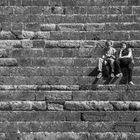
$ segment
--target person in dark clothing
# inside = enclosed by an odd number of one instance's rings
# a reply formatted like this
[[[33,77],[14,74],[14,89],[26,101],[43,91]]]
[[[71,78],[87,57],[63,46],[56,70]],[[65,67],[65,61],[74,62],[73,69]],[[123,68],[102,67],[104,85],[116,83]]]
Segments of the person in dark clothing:
[[[118,60],[117,61],[121,69],[126,68],[128,72],[128,83],[132,85],[134,85],[134,83],[132,81],[132,74],[133,70],[134,62],[133,56],[131,48],[129,48],[127,43],[123,42],[121,46],[122,46],[120,50]]]

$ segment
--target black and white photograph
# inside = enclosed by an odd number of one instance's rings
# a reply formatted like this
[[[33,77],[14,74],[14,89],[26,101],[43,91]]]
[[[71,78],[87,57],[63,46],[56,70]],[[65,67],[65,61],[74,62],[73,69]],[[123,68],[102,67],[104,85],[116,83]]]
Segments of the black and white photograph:
[[[140,0],[0,0],[0,140],[140,140]]]

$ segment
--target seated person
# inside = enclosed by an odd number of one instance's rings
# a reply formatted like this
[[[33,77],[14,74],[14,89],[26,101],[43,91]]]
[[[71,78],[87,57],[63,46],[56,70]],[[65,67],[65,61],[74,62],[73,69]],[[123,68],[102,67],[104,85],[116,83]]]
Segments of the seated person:
[[[111,68],[111,76],[113,79],[114,75],[114,62],[116,58],[116,49],[112,47],[113,45],[114,44],[110,41],[107,41],[105,44],[105,48],[103,49],[102,58],[99,58],[98,64],[98,68],[99,74],[97,75],[97,79],[101,78],[102,76],[102,68],[103,64],[107,65],[108,63]]]
[[[134,83],[132,81],[132,74],[134,63],[133,55],[132,52],[131,48],[129,48],[127,43],[123,42],[121,45],[121,48],[119,53],[119,57],[117,61],[121,69],[126,68],[127,68],[128,74],[128,83],[132,85],[134,85]]]

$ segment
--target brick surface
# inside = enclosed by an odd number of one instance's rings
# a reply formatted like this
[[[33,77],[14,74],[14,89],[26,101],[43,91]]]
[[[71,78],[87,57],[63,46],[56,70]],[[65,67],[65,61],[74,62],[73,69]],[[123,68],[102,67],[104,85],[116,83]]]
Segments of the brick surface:
[[[9,111],[7,110],[12,111],[24,111],[37,110],[41,111],[46,110],[46,103],[42,101],[43,102],[37,102],[25,101],[19,102],[21,101],[13,101],[9,102],[0,102],[0,110],[5,110]]]
[[[88,112],[82,112],[82,120],[85,121],[98,122],[102,121],[106,122],[111,121],[120,121],[118,122],[124,121],[128,121],[132,122],[132,121],[136,122],[135,121],[139,122],[139,112],[135,111],[127,111],[123,112],[117,111],[105,111],[107,112],[103,111],[97,112],[96,111],[94,112],[88,111],[90,112],[86,111]]]
[[[73,98],[73,100],[78,101],[86,101],[84,100],[90,101],[94,100],[98,101],[102,100],[100,101],[111,101],[111,100],[115,101],[119,100],[117,101],[127,101],[131,100],[135,101],[139,101],[139,91],[127,90],[127,93],[126,90],[122,90],[110,91],[106,90],[104,91],[74,91],[72,92]]]
[[[18,90],[16,89],[21,90],[63,90],[61,91],[66,90],[71,90],[69,91],[74,90],[79,90],[79,86],[77,85],[67,85],[69,86],[65,85],[0,85],[0,90]]]
[[[52,140],[107,140],[118,139],[122,140],[126,139],[131,140],[140,138],[140,119],[139,115],[140,105],[139,99],[140,85],[140,78],[139,74],[140,70],[140,63],[139,58],[140,48],[140,15],[140,0],[65,0],[0,0],[0,111],[0,139],[13,140],[43,140],[47,139]],[[101,79],[95,84],[97,74],[95,74],[98,59],[101,55],[102,49],[105,45],[105,40],[112,40],[115,48],[119,50],[122,41],[129,43],[133,50],[135,65],[133,73],[133,80],[136,85],[132,86],[128,85],[121,85],[118,79],[113,85],[106,85],[107,78]],[[120,80],[124,80],[127,77],[124,77]]]
[[[78,121],[82,120],[80,119],[81,115],[80,112],[76,112],[70,111],[72,112],[66,111],[1,111],[0,114],[0,121],[12,121],[10,122],[15,121],[15,122],[18,121]]]
[[[18,129],[19,131],[20,132],[90,132],[88,131],[93,132],[124,132],[139,133],[139,123],[129,122],[93,122],[94,123],[88,122],[63,122],[59,121],[61,122],[12,122],[14,123],[6,122],[1,122],[0,131],[0,132],[4,133],[2,132],[16,133]]]
[[[139,102],[132,101],[134,102],[128,101],[109,101],[111,102],[107,101],[66,101],[64,106],[66,110],[70,110],[79,111],[77,110],[83,111],[94,110],[94,111],[96,110],[103,111],[101,110],[106,111],[114,111],[112,110],[117,111],[121,111],[132,110],[136,111],[134,110],[139,110]]]
[[[90,139],[95,140],[103,140],[107,139],[110,140],[115,139],[119,139],[123,140],[125,138],[129,139],[127,140],[135,139],[139,139],[140,135],[139,133],[129,133],[125,132],[119,133],[120,132],[111,133],[113,132],[95,133],[91,133],[83,132],[79,133],[75,132],[58,132],[54,133],[53,131],[53,133],[43,132],[35,132],[33,133],[19,133],[21,134],[15,133],[11,133],[13,134],[9,133],[7,134],[1,133],[2,137],[3,138],[15,140],[22,139],[26,140],[30,139],[31,140],[36,139],[40,139],[44,140],[47,139],[60,140],[58,139],[65,140],[71,139],[74,140],[92,140]]]

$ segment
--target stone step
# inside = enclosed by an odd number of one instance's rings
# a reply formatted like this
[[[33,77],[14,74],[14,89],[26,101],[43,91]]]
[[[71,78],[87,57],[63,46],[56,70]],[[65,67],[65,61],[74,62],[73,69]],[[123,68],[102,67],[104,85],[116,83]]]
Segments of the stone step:
[[[7,35],[11,36],[11,39],[28,39],[26,38],[36,39],[40,37],[48,39],[50,35],[50,31],[52,32],[56,31],[67,32],[76,32],[92,31],[90,32],[97,31],[103,32],[112,31],[114,32],[119,31],[129,31],[133,33],[135,31],[139,31],[140,25],[138,22],[125,22],[120,23],[116,22],[98,23],[61,23],[57,23],[53,24],[53,23],[48,24],[38,23],[25,23],[21,24],[20,22],[21,26],[20,29],[14,29],[19,26],[19,23],[13,22],[11,24],[12,31],[7,31],[7,29],[3,27],[3,31],[0,35],[1,39],[6,39],[5,35],[7,34]],[[94,7],[94,9],[89,9],[90,11],[88,12],[96,12]],[[96,11],[97,9],[99,10],[97,6]],[[21,31],[21,30],[25,30],[26,31]],[[117,9],[119,9],[118,6]],[[115,12],[114,10],[113,12]],[[4,26],[3,24],[2,26]]]
[[[25,39],[36,40],[40,39],[51,40],[100,40],[98,39],[105,40],[121,41],[124,40],[128,41],[131,40],[140,40],[139,34],[140,34],[138,30],[134,31],[134,30],[127,32],[129,31],[112,31],[112,28],[111,31],[106,30],[104,31],[70,31],[50,31],[52,32],[45,31],[33,32],[29,31],[17,32],[13,32],[7,31],[9,32],[4,31],[0,32],[0,40],[18,40]],[[139,27],[138,28],[139,30]]]
[[[77,31],[92,31],[90,32],[97,31],[110,31],[108,30],[113,31],[111,30],[116,31],[132,31],[139,30],[140,24],[136,22],[134,23],[129,22],[123,23],[119,23],[115,22],[113,23],[109,22],[111,23],[66,23],[60,24],[62,23],[58,24],[39,24],[38,27],[38,31],[64,31],[68,32]],[[27,27],[31,24],[25,24],[26,31],[28,29]],[[95,12],[92,8],[91,11],[88,12]],[[32,31],[36,30],[31,28],[30,30]]]
[[[105,139],[110,140],[115,139],[124,140],[124,139],[131,140],[138,140],[140,137],[140,133],[136,133],[118,132],[111,132],[97,133],[91,132],[93,133],[87,132],[56,132],[50,132],[52,133],[46,132],[35,132],[33,133],[1,133],[0,136],[1,140],[18,140],[20,139],[27,140],[31,139],[30,140],[38,139],[45,140],[47,139],[52,140],[66,140],[68,139],[75,140],[79,139],[78,140],[107,140]]]
[[[11,122],[28,121],[40,121],[38,122],[43,121],[41,122],[46,121],[82,121],[81,118],[81,112],[75,111],[0,111],[0,121],[2,122],[7,121]],[[138,112],[133,112],[136,114],[135,116],[136,118],[139,113],[140,112]],[[127,118],[125,119],[123,120],[127,120]],[[132,114],[131,111],[130,114]],[[139,121],[139,116],[138,119]],[[129,120],[131,119],[128,119],[128,121]]]
[[[36,121],[34,122],[0,122],[0,133],[19,133],[28,132],[26,133],[35,132],[78,132],[88,132],[93,133],[100,132],[98,133],[107,132],[122,132],[139,133],[140,131],[140,123],[136,122],[115,122],[117,121],[109,122],[79,122],[75,121],[65,122],[58,121],[50,122],[40,122]]]
[[[93,66],[97,66],[98,58],[74,58],[76,57],[72,58],[73,57],[69,58],[60,58],[54,57],[56,58],[42,57],[30,57],[26,58],[1,58],[0,61],[0,66],[21,66],[25,67],[34,66],[42,67],[47,66],[70,66],[81,67],[85,67],[89,66],[89,67]],[[135,57],[134,60],[135,62],[135,66],[140,66],[140,60],[139,62],[140,57]]]
[[[127,84],[121,84],[123,85],[115,84],[110,84],[106,85],[104,84],[100,84],[90,85],[92,84],[88,85],[84,84],[82,85],[80,85],[79,90],[91,90],[104,91],[108,90],[109,91],[124,90],[129,90],[127,91],[133,90],[131,91],[139,90],[139,85],[132,85],[134,86]]]
[[[49,85],[47,90],[47,86],[46,85],[46,89],[37,89],[37,88],[33,90],[26,88],[28,89],[15,90],[17,89],[13,90],[11,89],[7,90],[9,89],[4,90],[0,90],[0,101],[44,101],[57,103],[58,102],[63,103],[64,101],[68,101],[73,100],[72,98],[72,94],[76,94],[75,93],[76,88],[70,89],[70,88],[66,90],[66,88],[63,89],[60,85],[60,91],[58,87],[55,87],[53,89],[53,85],[51,90],[51,85],[49,89]],[[54,89],[56,88],[56,90]],[[72,91],[73,90],[75,91]]]
[[[74,85],[79,85],[86,89],[90,89],[89,85],[88,87],[87,85],[95,84],[108,84],[108,80],[109,81],[107,78],[102,80],[98,80],[96,83],[96,77],[84,76],[0,76],[0,85],[67,85],[65,86]],[[111,84],[116,84],[118,85],[128,83],[125,80],[126,77],[123,77],[122,80],[114,81],[115,82]],[[140,84],[140,76],[134,76],[132,77],[133,82],[137,85]],[[102,87],[105,88],[106,90],[106,87]],[[95,86],[97,85],[93,85]]]
[[[94,51],[99,51],[104,45],[106,40],[100,40],[98,37],[94,39],[96,40],[45,40],[41,39],[35,40],[26,40],[28,39],[22,40],[18,40],[20,39],[14,40],[0,40],[0,49],[8,49],[21,48],[26,49],[37,48],[71,48],[78,48],[82,49],[87,48],[92,48],[96,50]],[[140,40],[127,40],[125,41],[133,46],[133,48],[139,48],[140,42]],[[123,41],[113,41],[114,43],[114,47],[116,48],[120,48],[120,43]]]
[[[125,111],[140,111],[140,102],[138,101],[72,101],[56,102],[51,102],[46,100],[44,101],[1,101],[0,104],[0,111],[36,111]]]
[[[17,76],[26,76],[24,77],[31,76],[69,76],[67,77],[72,76],[84,76],[82,77],[87,76],[92,77],[97,75],[98,74],[97,67],[93,66],[89,67],[90,66],[85,67],[69,66],[61,66],[39,67],[35,66],[37,67],[8,67],[9,66],[2,67],[1,65],[0,70],[0,76],[12,76],[10,77]],[[140,67],[139,66],[135,66],[133,72],[133,76],[139,76],[140,71]]]
[[[54,6],[56,5],[61,6],[87,6],[91,5],[96,6],[94,5],[100,6],[104,5],[108,6],[112,5],[110,6],[122,6],[137,5],[137,6],[140,5],[139,1],[136,1],[132,2],[131,0],[119,1],[112,0],[111,2],[107,0],[101,1],[99,1],[99,2],[95,0],[91,1],[86,0],[84,1],[70,0],[67,2],[63,0],[46,1],[44,0],[40,2],[39,2],[35,0],[31,1],[19,1],[21,2],[15,1],[17,2],[13,1],[15,2],[11,1],[5,1],[3,2],[2,0],[1,5],[4,6],[13,6],[17,5],[22,6],[51,6],[49,5]]]
[[[132,101],[66,101],[64,105],[64,109],[66,110],[77,111],[119,111],[134,110],[132,111],[136,110],[139,110],[140,108],[140,102]]]
[[[82,46],[84,47],[74,48],[62,48],[58,47],[54,48],[21,48],[5,49],[0,49],[0,58],[16,58],[21,57],[19,58],[34,57],[46,57],[55,58],[55,57],[69,58],[73,57],[80,58],[87,58],[98,57],[102,54],[99,51],[100,48],[98,48],[93,46],[88,47],[88,46],[86,47]],[[133,53],[134,58],[135,57],[139,57],[140,49],[138,48],[134,48],[132,49]],[[116,50],[119,52],[119,51],[118,47]]]
[[[140,99],[139,94],[139,90],[127,89],[129,90],[125,89],[127,90],[119,90],[115,89],[117,90],[100,90],[102,91],[98,90],[96,91],[92,90],[88,90],[74,91],[72,93],[72,100],[75,101],[93,101],[91,100],[100,101],[112,101],[110,100],[115,101],[139,101]]]
[[[6,137],[7,140],[10,140],[12,137],[14,140],[18,140],[18,138],[23,138],[24,140],[28,140],[29,137],[30,140],[39,139],[52,139],[53,137],[53,140],[61,140],[59,139],[63,140],[70,139],[75,140],[79,139],[77,140],[103,140],[108,139],[106,140],[118,139],[123,140],[124,138],[128,139],[126,140],[139,139],[140,135],[139,133],[127,133],[121,132],[123,133],[116,133],[118,132],[114,133],[109,132],[103,133],[86,133],[82,132],[82,133],[69,132],[59,133],[61,132],[56,133],[52,133],[44,132],[43,133],[39,132],[37,133],[25,133],[17,134],[18,133],[9,134],[11,133],[7,134],[1,134],[1,137],[4,138]],[[4,140],[6,139],[1,139]]]
[[[66,91],[65,89],[61,91],[62,90],[55,90],[55,87],[54,90],[48,91],[49,89],[49,88],[45,90],[40,88],[39,90],[24,89],[16,90],[9,89],[5,90],[0,90],[0,101],[46,101],[52,103],[63,103],[66,101],[90,101],[94,100],[99,101],[140,101],[140,94],[139,96],[140,91],[138,90],[129,89],[123,90],[103,90],[99,91],[89,90],[83,90],[79,91],[75,89],[75,90],[70,89]]]
[[[83,122],[107,122],[112,121],[125,122],[123,121],[135,122],[139,123],[140,121],[140,111],[0,111],[0,121],[3,122],[18,122],[22,121],[22,122],[26,121],[30,122],[34,121],[43,122],[48,121],[52,122],[57,121],[68,122],[72,121]]]
[[[69,89],[69,91],[59,90],[55,90],[55,89],[50,91],[44,90],[30,90],[32,89],[26,90],[28,89],[22,90],[22,89],[20,90],[0,90],[0,101],[46,101],[52,103],[62,103],[66,101],[90,101],[94,100],[99,101],[140,101],[140,97],[139,95],[140,91],[131,89],[132,90],[117,90],[113,91],[109,90],[102,91],[84,90],[78,91],[73,91]]]
[[[139,112],[135,111],[134,112],[132,111],[133,112],[129,111],[128,112],[126,111],[96,111],[98,112],[90,111],[83,111],[85,112],[81,112],[81,117],[82,119],[80,120],[91,122],[101,122],[99,121],[103,122],[116,121],[120,122],[123,121],[121,122],[126,121],[135,122],[139,122]]]
[[[65,6],[61,5],[53,5],[51,4],[47,6],[42,5],[42,6],[33,5],[31,6],[23,6],[21,7],[20,5],[12,6],[8,6],[8,8],[5,6],[1,6],[1,14],[3,15],[24,14],[29,15],[33,14],[46,15],[60,14],[65,15],[82,14],[139,14],[139,6],[135,6],[131,5],[132,6],[122,5],[99,5],[88,5],[88,7],[86,6],[87,3],[84,4],[86,5],[79,5],[69,6],[70,5]],[[17,26],[11,26],[15,29],[18,29]],[[23,26],[22,25],[18,23],[19,27]],[[81,0],[80,3],[82,3]],[[36,25],[37,27],[37,22]]]
[[[118,22],[120,23],[125,22],[123,23],[130,22],[139,22],[139,14],[135,13],[131,14],[115,14],[117,13],[111,14],[85,14],[87,13],[81,14],[82,13],[78,14],[49,14],[51,15],[46,14],[42,15],[38,14],[28,14],[30,15],[24,14],[2,15],[4,18],[0,21],[2,22],[6,22],[10,21],[11,22],[28,23],[30,24],[34,23],[38,24],[37,23],[49,24],[47,23],[51,24],[68,23],[104,23],[104,22],[108,23],[113,22]],[[27,30],[31,30],[28,28],[34,28],[29,26],[28,25]],[[35,29],[35,26],[34,27]]]
[[[67,90],[71,90],[69,91],[74,90],[79,90],[79,86],[77,85],[0,85],[0,91],[3,90],[26,90],[24,91],[29,90],[38,90],[36,91],[41,90],[49,90],[47,91],[54,90],[62,90],[60,91]]]

